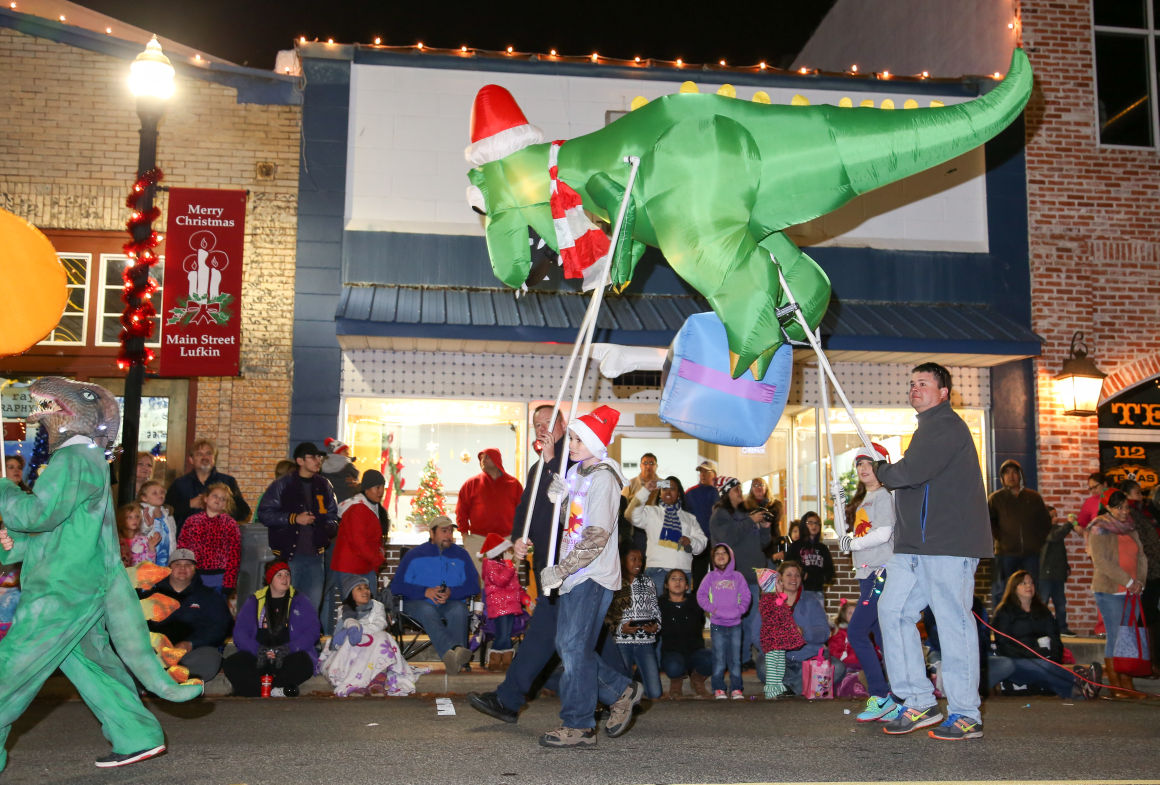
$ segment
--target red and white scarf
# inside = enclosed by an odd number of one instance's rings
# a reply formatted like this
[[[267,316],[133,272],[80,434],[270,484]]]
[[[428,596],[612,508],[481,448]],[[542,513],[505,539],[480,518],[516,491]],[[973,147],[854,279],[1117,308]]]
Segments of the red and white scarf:
[[[609,254],[610,239],[585,215],[580,194],[558,178],[558,152],[565,140],[558,140],[551,143],[549,150],[550,207],[565,278],[583,278],[585,270]]]

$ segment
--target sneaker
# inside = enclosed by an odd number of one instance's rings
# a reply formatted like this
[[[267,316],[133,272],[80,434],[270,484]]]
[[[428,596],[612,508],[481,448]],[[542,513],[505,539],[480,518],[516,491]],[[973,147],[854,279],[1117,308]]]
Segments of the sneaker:
[[[1077,675],[1076,686],[1083,698],[1089,700],[1097,698],[1101,690],[1103,671],[1102,666],[1098,663],[1093,662],[1090,667],[1078,666],[1074,669]]]
[[[96,767],[107,768],[118,767],[127,765],[152,758],[163,754],[166,750],[166,746],[163,744],[150,749],[141,750],[137,752],[125,754],[112,753],[97,759],[95,762]]]
[[[728,700],[728,695],[725,690],[714,690],[714,698],[717,700]]]
[[[732,700],[744,700],[744,696],[743,691],[738,689],[731,692],[730,696]]]
[[[633,681],[624,691],[614,704],[609,707],[609,717],[605,727],[607,736],[615,738],[622,735],[629,730],[633,722],[634,710],[639,703],[644,693],[643,685],[639,682]]]
[[[895,702],[894,708],[891,709],[888,713],[881,716],[878,720],[879,722],[888,723],[898,718],[905,711],[905,705]]]
[[[881,698],[873,696],[869,698],[866,703],[865,709],[856,716],[856,722],[872,722],[881,720],[884,716],[892,712],[898,705],[889,694],[885,697]]]
[[[468,692],[468,699],[471,706],[475,709],[491,717],[510,723],[516,723],[518,719],[518,712],[507,709],[500,702],[495,691],[482,693]]]
[[[962,740],[983,737],[983,727],[981,721],[976,721],[959,714],[951,714],[943,723],[936,728],[928,731],[928,737],[943,740]]]
[[[561,727],[541,735],[539,742],[541,746],[558,748],[563,747],[592,747],[596,745],[597,741],[595,730],[591,728],[580,729],[580,728]]]
[[[1076,633],[1065,627],[1059,631],[1060,636],[1077,637]]]
[[[887,723],[883,729],[886,734],[897,735],[909,733],[924,727],[939,723],[944,718],[936,704],[923,709],[906,708],[893,720]]]

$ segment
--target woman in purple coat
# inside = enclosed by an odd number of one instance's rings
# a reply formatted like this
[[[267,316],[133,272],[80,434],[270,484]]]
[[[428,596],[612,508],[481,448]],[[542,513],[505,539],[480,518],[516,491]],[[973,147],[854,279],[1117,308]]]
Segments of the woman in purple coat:
[[[238,613],[233,635],[238,651],[223,662],[223,670],[230,682],[235,696],[256,697],[260,694],[261,678],[266,675],[272,676],[272,697],[291,697],[299,695],[299,686],[315,673],[317,666],[316,644],[320,633],[318,614],[308,599],[296,592],[290,584],[290,571],[286,562],[275,562],[266,571],[267,586],[248,598]]]

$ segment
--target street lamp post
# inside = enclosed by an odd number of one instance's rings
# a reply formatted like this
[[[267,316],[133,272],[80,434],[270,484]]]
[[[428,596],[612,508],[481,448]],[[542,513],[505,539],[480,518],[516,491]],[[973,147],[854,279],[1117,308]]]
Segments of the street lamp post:
[[[146,341],[152,330],[152,309],[142,317],[141,309],[148,301],[155,286],[151,281],[150,268],[156,259],[151,250],[135,255],[125,273],[125,309],[122,319],[122,367],[127,366],[123,400],[122,452],[118,477],[118,505],[134,501],[137,445],[139,440],[141,397],[147,359]],[[155,168],[159,125],[168,100],[174,93],[174,70],[155,35],[130,67],[129,85],[137,101],[137,111],[140,121],[140,136],[136,188],[145,183],[135,206],[137,215],[148,217],[152,211],[156,179],[148,179]],[[130,221],[132,242],[139,247],[146,247],[153,231],[151,219]]]

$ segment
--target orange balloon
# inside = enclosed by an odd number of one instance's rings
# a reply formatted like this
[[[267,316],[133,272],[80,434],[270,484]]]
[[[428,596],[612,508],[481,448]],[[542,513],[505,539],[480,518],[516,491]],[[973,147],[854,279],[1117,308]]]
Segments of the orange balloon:
[[[59,322],[67,301],[66,273],[47,237],[27,221],[0,208],[0,281],[6,283],[0,297],[0,356],[22,353],[44,338]]]

